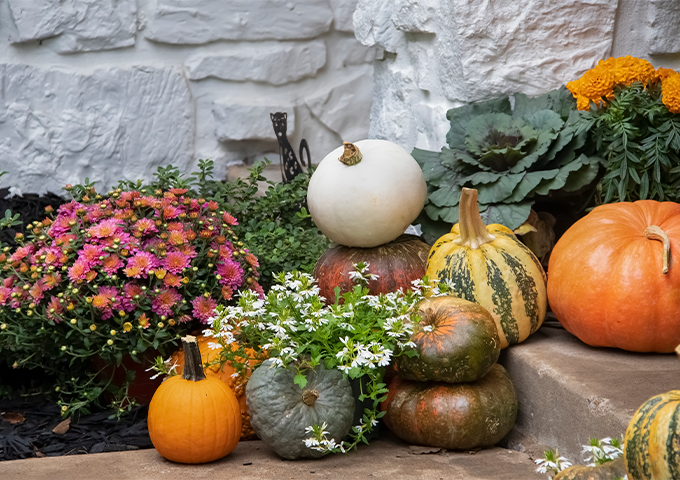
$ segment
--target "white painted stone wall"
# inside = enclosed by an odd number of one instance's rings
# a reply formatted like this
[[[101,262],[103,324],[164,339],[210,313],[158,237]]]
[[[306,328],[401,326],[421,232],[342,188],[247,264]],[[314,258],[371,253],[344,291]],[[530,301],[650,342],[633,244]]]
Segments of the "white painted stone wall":
[[[445,143],[445,135],[449,128],[445,111],[460,105],[516,92],[537,95],[558,87],[579,76],[602,58],[629,55],[646,58],[656,67],[680,68],[680,0],[359,0],[354,19],[355,35],[364,45],[385,49],[385,57],[375,62],[375,90],[369,137],[390,140],[409,150],[415,147],[438,151]]]
[[[150,178],[159,165],[172,164],[190,173],[201,157],[215,160],[217,175],[224,176],[229,165],[248,163],[264,157],[278,163],[278,146],[268,114],[281,110],[288,112],[288,135],[295,150],[303,137],[309,142],[313,163],[346,140],[367,138],[373,91],[373,62],[380,48],[362,46],[353,35],[352,17],[357,0],[0,0],[0,169],[11,172],[0,179],[0,187],[13,186],[17,192],[60,192],[63,185],[89,179],[108,189],[120,179]]]

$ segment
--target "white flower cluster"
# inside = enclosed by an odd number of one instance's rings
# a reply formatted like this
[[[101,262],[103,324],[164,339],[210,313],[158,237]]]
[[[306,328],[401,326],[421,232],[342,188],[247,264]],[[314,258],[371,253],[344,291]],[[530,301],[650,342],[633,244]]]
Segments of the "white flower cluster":
[[[346,451],[344,442],[337,443],[333,438],[328,439],[329,432],[326,431],[327,425],[328,424],[324,423],[320,426],[316,425],[307,427],[305,429],[305,433],[311,433],[313,436],[303,440],[307,448],[311,448],[324,453],[338,450],[345,454]]]
[[[610,437],[599,440],[595,439],[591,439],[589,445],[584,445],[582,451],[585,461],[588,462],[588,466],[595,466],[617,458],[623,456],[623,450],[619,441]]]
[[[339,329],[347,331],[348,335],[339,339],[344,348],[335,354],[340,364],[336,367],[345,373],[357,367],[377,368],[387,366],[394,354],[393,350],[376,341],[362,342],[353,340],[359,320],[356,316],[358,309],[368,307],[380,316],[383,333],[394,340],[399,347],[414,346],[409,340],[413,330],[411,319],[418,302],[422,299],[422,295],[412,295],[411,301],[406,301],[404,294],[400,292],[377,296],[367,294],[352,302],[327,306],[313,277],[308,274],[294,272],[281,275],[282,284],[273,286],[267,299],[262,301],[251,291],[241,292],[238,305],[222,308],[212,323],[212,329],[204,332],[227,344],[235,340],[234,331],[250,326],[256,326],[266,340],[261,349],[277,354],[270,356],[277,365],[286,365],[298,359],[298,347],[300,343],[300,332],[315,333],[333,321]],[[364,264],[355,273],[362,279],[367,280],[376,277],[367,273],[368,264]]]
[[[572,463],[564,457],[559,455],[558,451],[547,450],[544,458],[535,460],[535,462],[538,466],[537,471],[539,473],[548,473],[552,479],[552,477],[561,471],[572,466]]]

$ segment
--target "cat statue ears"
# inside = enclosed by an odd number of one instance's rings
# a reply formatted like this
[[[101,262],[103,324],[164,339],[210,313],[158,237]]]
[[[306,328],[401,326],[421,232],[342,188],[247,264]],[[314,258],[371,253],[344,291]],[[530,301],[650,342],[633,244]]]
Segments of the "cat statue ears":
[[[308,168],[311,163],[310,151],[307,141],[303,138],[300,143],[299,152],[300,161],[296,156],[295,152],[288,139],[286,134],[287,130],[287,112],[277,112],[275,113],[270,113],[270,118],[272,122],[279,146],[280,161],[283,183],[289,183],[299,174],[303,172],[303,166]],[[305,163],[303,152],[307,154],[307,163]]]

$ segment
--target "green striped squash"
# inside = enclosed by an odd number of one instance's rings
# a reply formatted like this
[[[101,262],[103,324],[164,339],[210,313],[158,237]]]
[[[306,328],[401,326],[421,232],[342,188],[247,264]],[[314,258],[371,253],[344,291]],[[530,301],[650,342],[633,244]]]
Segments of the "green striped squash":
[[[629,479],[642,480],[680,480],[680,390],[675,390],[651,398],[638,409],[630,422],[626,431],[624,456]]]
[[[466,300],[480,304],[490,312],[496,323],[502,348],[523,341],[540,327],[545,317],[547,306],[546,275],[540,263],[533,253],[517,239],[511,230],[499,224],[485,226],[479,213],[476,190],[463,188],[459,209],[459,223],[454,225],[450,233],[439,238],[431,248],[428,259],[426,276],[435,281],[451,280],[453,284],[453,294]]]

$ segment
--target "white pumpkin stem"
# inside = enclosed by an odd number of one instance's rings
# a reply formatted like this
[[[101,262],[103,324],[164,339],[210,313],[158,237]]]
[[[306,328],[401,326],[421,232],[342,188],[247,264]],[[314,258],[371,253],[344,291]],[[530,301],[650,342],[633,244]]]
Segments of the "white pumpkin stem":
[[[187,335],[181,339],[185,358],[184,370],[182,377],[184,379],[196,382],[207,378],[204,373],[200,350],[195,336]]]
[[[343,142],[344,148],[343,154],[339,157],[339,161],[348,166],[356,165],[361,161],[363,157],[360,151],[357,146],[349,142]]]
[[[460,237],[456,239],[455,243],[462,246],[467,246],[473,249],[478,249],[481,245],[492,242],[496,237],[488,232],[479,212],[477,197],[478,193],[476,189],[463,188],[459,205],[459,221]]]
[[[643,233],[646,238],[652,240],[660,240],[663,244],[663,268],[662,273],[667,274],[669,270],[669,266],[671,262],[671,249],[670,240],[666,233],[658,226],[653,225],[648,227],[647,227]]]

